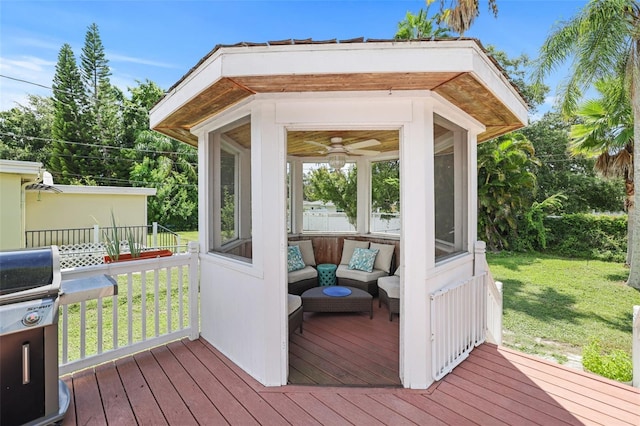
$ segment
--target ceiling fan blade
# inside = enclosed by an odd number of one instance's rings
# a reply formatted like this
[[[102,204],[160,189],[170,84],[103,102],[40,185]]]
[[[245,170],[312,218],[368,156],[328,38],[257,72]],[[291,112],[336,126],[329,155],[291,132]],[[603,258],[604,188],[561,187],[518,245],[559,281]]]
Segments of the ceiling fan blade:
[[[363,155],[367,155],[365,156],[372,155],[376,155],[380,154],[380,151],[369,150],[365,150],[355,149],[356,150],[350,149],[349,152],[350,154]]]
[[[381,142],[376,139],[371,139],[363,141],[350,144],[346,147],[351,150],[369,147],[377,145],[381,144],[379,143]]]
[[[306,141],[305,139],[304,143],[306,143],[312,145],[318,146],[324,148],[326,150],[330,147],[326,145],[318,142],[312,141]]]

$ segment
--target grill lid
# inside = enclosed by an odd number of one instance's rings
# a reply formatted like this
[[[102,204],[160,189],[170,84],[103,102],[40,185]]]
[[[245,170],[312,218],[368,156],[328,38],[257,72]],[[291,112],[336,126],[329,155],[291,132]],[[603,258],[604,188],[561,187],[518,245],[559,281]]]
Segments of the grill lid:
[[[6,251],[0,251],[0,305],[21,300],[27,300],[41,297],[57,295],[61,280],[61,276],[59,264],[59,256],[57,247],[52,246],[46,248]]]

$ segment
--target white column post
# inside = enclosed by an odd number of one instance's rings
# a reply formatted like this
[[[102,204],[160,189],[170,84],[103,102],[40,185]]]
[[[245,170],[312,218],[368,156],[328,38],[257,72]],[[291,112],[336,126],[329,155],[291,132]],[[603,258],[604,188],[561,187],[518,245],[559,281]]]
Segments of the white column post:
[[[190,329],[189,339],[193,341],[199,338],[200,323],[199,316],[199,245],[196,241],[190,241],[188,244],[188,253],[190,257],[189,266],[189,307]]]
[[[98,243],[100,242],[100,237],[99,226],[98,224],[94,224],[93,229],[93,243],[97,244]]]
[[[413,121],[405,126],[401,134],[401,186],[402,218],[401,249],[404,267],[401,288],[401,310],[403,317],[401,324],[401,377],[405,387],[417,389],[425,389],[434,381],[431,372],[431,336],[430,331],[429,272],[433,272],[435,265],[434,210],[434,184],[433,107],[430,102],[414,101],[413,106]]]
[[[474,276],[478,276],[488,271],[486,260],[486,243],[483,241],[475,241],[474,246]]]

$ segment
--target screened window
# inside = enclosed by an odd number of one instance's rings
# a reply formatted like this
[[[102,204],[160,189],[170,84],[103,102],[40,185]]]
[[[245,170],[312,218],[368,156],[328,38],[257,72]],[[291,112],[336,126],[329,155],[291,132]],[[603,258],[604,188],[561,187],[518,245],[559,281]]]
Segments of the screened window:
[[[390,160],[374,162],[371,165],[371,189],[370,232],[400,235],[400,164],[398,159]]]
[[[348,163],[339,170],[332,169],[327,163],[303,163],[303,191],[304,195],[303,208],[303,232],[355,232],[357,220],[357,169],[354,163]]]
[[[466,250],[467,207],[467,174],[465,166],[467,154],[466,143],[466,132],[441,117],[436,117],[434,132],[434,187],[435,231],[436,261],[443,259]]]
[[[229,125],[210,134],[211,152],[211,173],[213,193],[210,219],[212,232],[210,236],[211,251],[220,254],[246,261],[251,262],[252,254],[251,222],[252,218],[251,195],[251,124],[249,118],[245,118]]]

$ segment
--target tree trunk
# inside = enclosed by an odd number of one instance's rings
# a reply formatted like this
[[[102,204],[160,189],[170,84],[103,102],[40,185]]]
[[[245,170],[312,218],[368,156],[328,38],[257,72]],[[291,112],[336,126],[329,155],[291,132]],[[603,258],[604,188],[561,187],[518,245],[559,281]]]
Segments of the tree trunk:
[[[640,188],[640,71],[634,66],[632,73],[632,87],[631,100],[634,118],[633,172],[634,187]],[[632,287],[640,290],[640,232],[633,232],[632,239],[629,243],[631,246],[631,259],[630,272],[627,284]],[[640,209],[634,208],[632,213],[630,212],[629,216],[633,215],[633,224],[640,223],[638,220],[638,213]],[[640,191],[634,191],[634,206],[640,206]],[[635,59],[633,53],[631,61]]]
[[[635,226],[635,215],[634,196],[635,192],[633,179],[628,179],[630,178],[628,171],[625,175],[625,186],[626,196],[625,205],[628,219],[627,222],[627,243],[626,266],[630,266],[632,262],[632,249],[633,233]]]

